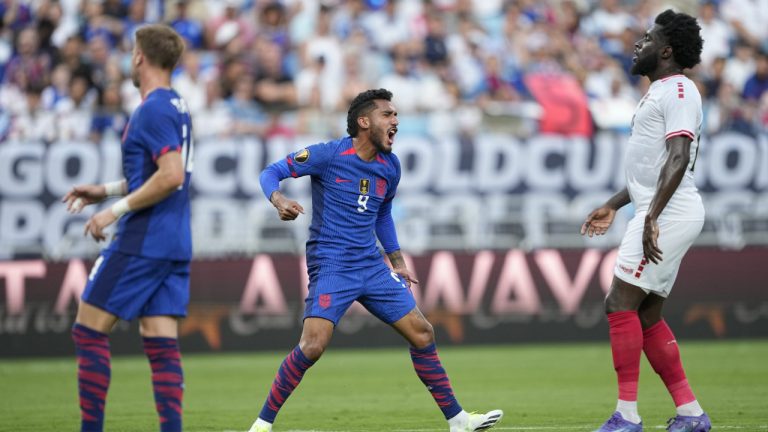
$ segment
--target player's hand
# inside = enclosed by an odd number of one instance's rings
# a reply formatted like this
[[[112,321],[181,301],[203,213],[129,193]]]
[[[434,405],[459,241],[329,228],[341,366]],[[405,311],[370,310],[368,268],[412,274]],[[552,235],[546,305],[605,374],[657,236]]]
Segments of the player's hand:
[[[588,216],[582,226],[580,231],[581,235],[587,234],[590,238],[594,235],[601,235],[605,234],[615,218],[616,210],[607,206],[602,206],[592,211]]]
[[[106,190],[104,185],[79,185],[74,187],[62,198],[62,202],[66,204],[68,212],[74,214],[80,213],[85,206],[103,201],[106,197]]]
[[[651,262],[658,264],[662,259],[662,252],[659,248],[657,242],[659,234],[659,227],[656,219],[646,218],[645,221],[642,239],[644,257]]]
[[[415,277],[415,275],[408,269],[404,267],[399,268],[395,268],[392,270],[403,278],[407,286],[410,288],[412,284],[418,284],[419,282]]]
[[[273,200],[273,204],[277,210],[279,216],[281,220],[286,221],[295,220],[300,214],[304,214],[304,210],[302,206],[297,202],[293,200],[288,199],[281,196]]]
[[[107,240],[103,230],[113,223],[118,219],[113,212],[111,208],[106,208],[93,215],[87,222],[85,226],[84,236],[89,234],[97,241]]]

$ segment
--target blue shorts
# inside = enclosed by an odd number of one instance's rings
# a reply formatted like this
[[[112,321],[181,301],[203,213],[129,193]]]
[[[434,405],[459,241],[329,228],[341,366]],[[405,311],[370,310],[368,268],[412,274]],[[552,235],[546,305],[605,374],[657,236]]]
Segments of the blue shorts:
[[[95,261],[81,299],[87,303],[100,308],[125,320],[129,321],[137,317],[152,316],[186,316],[189,298],[190,261],[171,261],[124,254],[119,252],[107,250]]]
[[[311,317],[318,317],[326,319],[336,324],[355,300],[359,301],[369,312],[387,324],[391,324],[399,320],[416,307],[415,299],[403,279],[383,263],[373,267],[361,269],[349,269],[335,268],[310,271],[309,293],[305,301],[304,319]]]

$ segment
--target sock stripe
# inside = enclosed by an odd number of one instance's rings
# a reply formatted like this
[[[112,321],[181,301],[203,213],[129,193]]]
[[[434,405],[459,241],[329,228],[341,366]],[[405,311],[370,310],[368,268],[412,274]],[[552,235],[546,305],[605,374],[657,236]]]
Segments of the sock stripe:
[[[298,345],[284,360],[278,370],[260,414],[258,418],[273,423],[279,410],[301,381],[305,372],[315,363],[306,358]]]
[[[446,419],[450,419],[463,410],[462,409],[455,397],[448,377],[441,363],[437,353],[435,344],[432,344],[422,349],[411,347],[410,351],[414,369],[420,379],[431,393],[436,403],[443,413]]]
[[[143,340],[145,353],[149,361],[152,372],[152,379],[155,404],[159,419],[162,432],[180,432],[182,428],[182,419],[183,407],[182,403],[184,383],[178,340],[174,338],[152,337],[145,337]]]
[[[78,368],[78,385],[81,416],[81,431],[103,431],[105,402],[111,378],[111,367],[109,341],[108,335],[99,332],[75,322],[72,328],[71,334],[75,344]]]

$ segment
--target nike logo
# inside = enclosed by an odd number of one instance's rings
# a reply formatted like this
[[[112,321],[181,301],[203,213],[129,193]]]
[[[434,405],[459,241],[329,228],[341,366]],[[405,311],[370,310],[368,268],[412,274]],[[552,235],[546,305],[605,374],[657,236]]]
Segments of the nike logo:
[[[668,341],[667,344],[668,345],[672,344],[676,344],[676,340],[670,340],[672,341]]]
[[[351,182],[352,180],[345,179],[338,177],[335,179],[336,183],[338,183]]]

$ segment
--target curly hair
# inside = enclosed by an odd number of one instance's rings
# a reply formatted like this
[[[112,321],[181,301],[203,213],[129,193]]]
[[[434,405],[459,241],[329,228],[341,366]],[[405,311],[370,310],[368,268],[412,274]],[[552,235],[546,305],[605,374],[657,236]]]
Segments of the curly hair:
[[[680,66],[684,68],[692,68],[701,62],[701,55],[703,44],[703,40],[700,34],[701,27],[698,25],[697,20],[693,17],[684,13],[677,13],[669,9],[656,16],[655,23],[661,26],[660,32],[665,38],[668,44],[672,47],[674,60]]]
[[[350,105],[347,117],[347,131],[351,137],[355,137],[358,132],[357,118],[369,112],[375,108],[374,100],[380,99],[384,100],[391,101],[392,97],[392,93],[385,89],[382,88],[378,89],[372,89],[362,92],[356,96]]]

